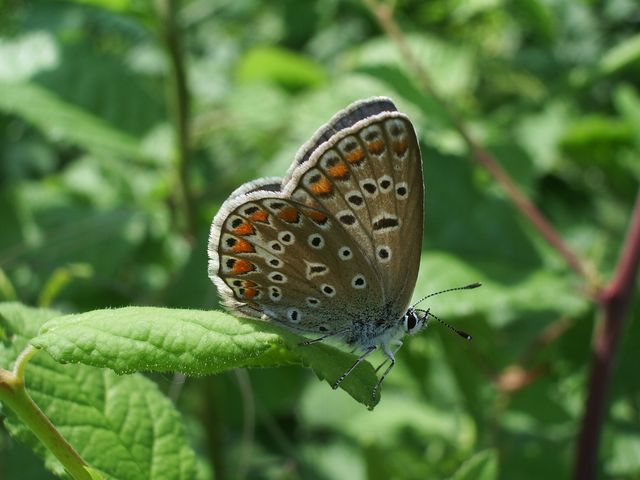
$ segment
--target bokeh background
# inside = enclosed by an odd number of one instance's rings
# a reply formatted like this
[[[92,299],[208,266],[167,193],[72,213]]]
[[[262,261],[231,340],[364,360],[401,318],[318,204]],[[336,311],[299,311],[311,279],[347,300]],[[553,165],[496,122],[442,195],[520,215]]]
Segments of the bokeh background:
[[[204,478],[418,479],[451,477],[470,458],[506,479],[568,478],[573,470],[577,435],[586,397],[592,335],[598,312],[586,291],[611,277],[629,221],[640,176],[640,8],[635,0],[472,0],[396,1],[394,15],[401,34],[447,108],[422,87],[419,76],[381,29],[366,2],[329,0],[183,0],[6,1],[0,7],[0,298],[73,312],[128,305],[219,309],[216,291],[207,277],[206,242],[211,219],[228,194],[246,180],[285,173],[298,147],[337,111],[358,98],[387,95],[415,122],[425,162],[426,222],[417,296],[481,280],[483,289],[437,297],[429,305],[433,312],[475,337],[469,344],[437,325],[406,342],[373,413],[300,367],[243,371],[178,383],[171,375],[153,377],[181,411]],[[637,300],[631,305],[613,377],[597,466],[599,479],[640,479],[640,338]],[[494,178],[473,160],[445,110],[456,110],[477,141],[486,147],[553,224],[567,244],[590,269],[592,285],[576,274],[520,213]],[[49,478],[37,458],[0,429],[0,478]]]

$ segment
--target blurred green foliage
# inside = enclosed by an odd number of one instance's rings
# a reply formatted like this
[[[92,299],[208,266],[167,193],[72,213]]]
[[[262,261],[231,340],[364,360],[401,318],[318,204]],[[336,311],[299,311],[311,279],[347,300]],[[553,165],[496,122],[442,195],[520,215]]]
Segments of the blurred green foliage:
[[[204,479],[214,470],[218,478],[525,479],[566,478],[572,470],[576,435],[584,403],[595,309],[581,292],[585,286],[521,216],[490,176],[472,162],[440,105],[420,89],[392,43],[379,30],[367,9],[357,0],[221,0],[185,0],[177,6],[176,16],[191,110],[186,186],[194,211],[186,213],[180,200],[179,166],[183,161],[173,123],[176,99],[164,5],[174,2],[129,0],[11,1],[0,4],[0,298],[72,312],[128,305],[147,305],[209,309],[218,308],[217,293],[207,277],[206,242],[211,219],[228,194],[244,181],[261,176],[283,175],[300,145],[333,114],[353,100],[373,95],[389,95],[416,123],[425,162],[426,216],[423,258],[415,297],[443,288],[483,281],[483,289],[433,299],[432,311],[475,336],[469,345],[436,326],[406,343],[373,413],[299,367],[253,370],[187,380],[177,402]],[[640,8],[635,0],[584,1],[578,0],[399,0],[396,15],[412,49],[432,77],[436,90],[458,110],[472,131],[551,220],[571,248],[608,279],[614,268],[640,180]],[[637,299],[632,306],[613,381],[598,464],[600,479],[640,479],[640,337]],[[47,478],[30,460],[31,452],[0,431],[0,477],[9,479]],[[504,369],[515,365],[538,373],[515,391],[505,387]],[[552,342],[537,342],[544,329],[561,325],[564,331]],[[162,391],[176,393],[170,376],[152,376]]]

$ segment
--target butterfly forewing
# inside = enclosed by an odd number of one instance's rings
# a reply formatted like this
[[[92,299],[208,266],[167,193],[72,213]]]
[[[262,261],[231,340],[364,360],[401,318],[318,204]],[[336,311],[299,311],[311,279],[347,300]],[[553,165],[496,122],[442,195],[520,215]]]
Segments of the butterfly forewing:
[[[374,335],[399,322],[406,309],[414,288],[418,270],[422,235],[423,203],[422,162],[414,130],[406,116],[397,112],[389,99],[373,99],[355,104],[336,116],[302,148],[285,179],[263,179],[250,182],[241,187],[227,200],[214,220],[209,246],[210,273],[227,305],[247,315],[270,319],[303,333],[340,332],[351,343],[367,343],[358,336]],[[362,329],[364,324],[376,326]]]
[[[340,132],[317,150],[304,166],[296,171],[285,187],[293,188],[292,198],[302,203],[322,208],[331,213],[334,221],[340,224],[353,239],[376,273],[377,281],[382,286],[383,296],[377,301],[398,317],[404,313],[413,291],[418,270],[423,221],[423,191],[421,157],[413,128],[405,116],[396,112],[386,112],[364,120]],[[388,318],[390,323],[398,318]]]

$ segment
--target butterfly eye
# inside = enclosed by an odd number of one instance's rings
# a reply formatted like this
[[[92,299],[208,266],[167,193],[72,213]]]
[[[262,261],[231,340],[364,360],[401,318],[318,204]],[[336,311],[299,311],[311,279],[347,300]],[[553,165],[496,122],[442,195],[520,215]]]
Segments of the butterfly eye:
[[[416,333],[421,330],[424,325],[424,319],[419,318],[417,313],[412,309],[406,313],[403,320],[403,326],[407,334],[412,335]]]

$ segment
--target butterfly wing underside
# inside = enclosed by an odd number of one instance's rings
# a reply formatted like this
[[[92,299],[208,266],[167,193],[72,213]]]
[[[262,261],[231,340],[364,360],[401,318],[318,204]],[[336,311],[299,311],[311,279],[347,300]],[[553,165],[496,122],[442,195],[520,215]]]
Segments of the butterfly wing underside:
[[[375,98],[354,104],[337,115],[301,149],[286,177],[262,179],[247,183],[234,192],[221,208],[213,223],[209,244],[210,274],[227,306],[248,316],[270,319],[303,333],[349,332],[354,322],[370,320],[395,324],[404,313],[412,295],[418,271],[422,238],[423,204],[422,162],[415,133],[408,118],[397,111],[389,99]]]

